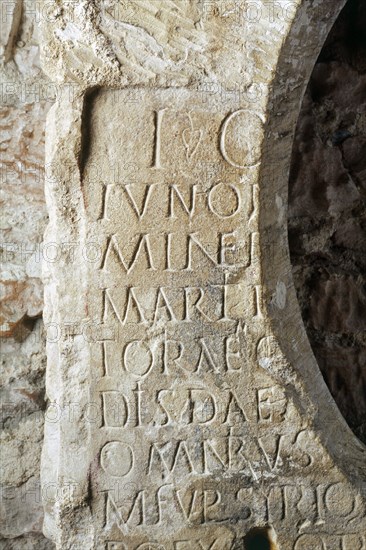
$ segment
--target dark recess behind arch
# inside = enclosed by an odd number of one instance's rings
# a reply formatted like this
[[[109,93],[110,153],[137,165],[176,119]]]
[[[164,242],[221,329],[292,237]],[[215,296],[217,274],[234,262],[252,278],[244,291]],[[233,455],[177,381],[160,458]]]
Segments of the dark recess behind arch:
[[[366,3],[362,0],[349,0],[332,29],[315,65],[302,105],[295,136],[289,186],[289,245],[295,285],[308,337],[325,380],[341,412],[357,436],[366,443]]]

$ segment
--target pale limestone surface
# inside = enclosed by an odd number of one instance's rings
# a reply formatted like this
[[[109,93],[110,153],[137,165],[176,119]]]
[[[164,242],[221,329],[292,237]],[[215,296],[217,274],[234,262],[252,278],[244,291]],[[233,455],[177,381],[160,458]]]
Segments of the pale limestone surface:
[[[121,10],[113,19],[105,3],[55,4],[52,20],[44,18],[44,68],[55,81],[79,84],[70,97],[68,86],[48,116],[47,160],[51,168],[46,189],[50,219],[45,242],[57,242],[61,251],[59,261],[45,264],[46,320],[60,327],[60,337],[48,342],[47,394],[51,402],[46,426],[42,476],[45,489],[54,488],[54,500],[47,490],[45,532],[61,548],[141,549],[242,548],[251,527],[267,527],[273,548],[301,550],[312,548],[363,548],[365,542],[365,450],[344,423],[323,381],[306,338],[293,288],[287,245],[287,174],[295,125],[302,96],[317,54],[344,2],[282,3],[271,21],[263,3],[258,21],[244,17],[245,2],[161,2],[120,2]],[[242,94],[230,94],[233,84],[241,84]]]
[[[1,409],[0,461],[1,465],[0,488],[0,547],[6,550],[32,548],[52,548],[53,544],[42,536],[43,511],[40,481],[40,460],[43,432],[45,401],[45,335],[40,318],[43,308],[43,287],[41,279],[42,240],[47,218],[44,196],[44,130],[46,114],[54,99],[55,86],[46,78],[40,67],[38,28],[35,2],[5,1],[0,3],[1,33],[0,94],[1,134],[0,167],[1,193],[1,343],[0,405]]]

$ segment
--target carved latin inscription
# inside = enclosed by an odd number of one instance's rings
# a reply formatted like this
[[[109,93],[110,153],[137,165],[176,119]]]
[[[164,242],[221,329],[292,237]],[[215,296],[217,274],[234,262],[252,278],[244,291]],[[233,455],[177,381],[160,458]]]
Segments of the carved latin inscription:
[[[260,135],[263,122],[245,108],[202,100],[201,95],[182,90],[158,91],[141,91],[141,103],[128,102],[128,91],[101,91],[93,101],[89,155],[83,175],[83,191],[87,216],[86,239],[101,250],[98,261],[89,262],[88,314],[101,333],[90,340],[91,398],[98,415],[88,427],[94,460],[91,469],[91,488],[96,547],[110,550],[155,548],[219,550],[243,547],[244,537],[257,521],[263,526],[272,521],[316,527],[327,520],[337,486],[324,487],[314,492],[310,484],[293,484],[294,475],[309,478],[320,460],[319,447],[303,420],[295,411],[292,395],[266,372],[274,359],[278,371],[286,367],[279,349],[273,356],[264,324],[264,309],[259,265],[258,190],[256,174],[259,151],[252,149],[250,131]],[[347,517],[350,522],[361,514],[357,501]],[[304,548],[304,537],[292,540],[298,549]]]
[[[273,475],[288,458],[289,448],[296,449],[297,457],[291,468],[311,467],[312,457],[300,448],[301,430],[288,435],[281,428],[286,420],[288,401],[282,389],[268,383],[257,389],[251,384],[251,358],[256,346],[247,322],[260,317],[260,280],[256,278],[257,241],[254,185],[250,182],[253,159],[245,137],[247,118],[253,116],[246,111],[202,102],[198,95],[179,90],[166,92],[145,92],[143,104],[129,103],[127,92],[100,92],[93,104],[90,155],[82,177],[88,218],[88,240],[100,246],[99,262],[90,263],[93,299],[88,309],[96,322],[112,331],[114,338],[93,343],[93,402],[99,403],[99,418],[92,428],[98,466],[94,480],[98,540],[109,548],[143,547],[147,538],[162,544],[179,530],[186,534],[175,541],[174,548],[182,548],[194,539],[199,548],[223,548],[232,537],[225,493],[238,477],[256,481],[259,469]],[[212,538],[210,544],[201,542],[198,529],[202,525]],[[228,479],[219,485],[214,481],[217,474]],[[114,102],[114,116],[110,118],[110,102]],[[245,536],[245,528],[240,527],[237,534]],[[266,425],[277,426],[267,433]],[[242,507],[241,497],[235,500]]]

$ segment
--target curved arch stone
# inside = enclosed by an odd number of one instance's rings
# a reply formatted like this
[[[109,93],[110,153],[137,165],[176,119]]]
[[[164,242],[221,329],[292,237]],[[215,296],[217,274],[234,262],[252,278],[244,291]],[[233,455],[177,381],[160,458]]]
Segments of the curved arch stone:
[[[55,18],[45,18],[43,65],[51,77],[61,83],[60,96],[48,119],[46,193],[51,220],[44,240],[59,245],[59,261],[44,265],[46,322],[59,327],[60,337],[48,342],[48,397],[52,404],[46,422],[42,472],[46,515],[45,532],[61,549],[98,548],[121,550],[154,547],[167,550],[243,548],[248,532],[265,532],[283,550],[311,547],[350,547],[365,544],[364,450],[344,424],[322,380],[306,337],[293,288],[286,238],[287,173],[295,124],[302,96],[316,56],[343,2],[258,3],[259,12],[248,12],[248,3],[148,1],[122,2],[120,12],[111,15],[108,2],[65,4]]]
[[[273,330],[284,353],[301,377],[307,394],[313,403],[315,413],[314,421],[326,443],[327,450],[331,452],[338,465],[358,484],[364,487],[366,450],[346,424],[328,391],[310,347],[302,321],[296,296],[293,285],[287,243],[286,211],[287,199],[287,185],[293,137],[301,103],[313,67],[328,34],[345,3],[341,1],[331,6],[324,3],[317,9],[304,4],[299,9],[278,61],[270,99],[271,114],[267,121],[266,131],[269,138],[265,144],[262,159],[261,188],[262,224],[260,232],[263,249],[270,250],[270,254],[263,253],[263,273]],[[286,290],[286,307],[280,307],[278,303],[281,284]],[[305,41],[303,23],[306,19],[309,22]],[[279,112],[287,115],[278,119]],[[272,139],[275,133],[278,139]]]

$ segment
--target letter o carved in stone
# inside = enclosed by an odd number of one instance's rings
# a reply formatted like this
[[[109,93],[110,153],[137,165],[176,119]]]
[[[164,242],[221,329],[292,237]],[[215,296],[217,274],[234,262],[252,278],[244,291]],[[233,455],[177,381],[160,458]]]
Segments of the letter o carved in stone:
[[[105,444],[101,451],[100,462],[102,469],[108,474],[115,477],[124,477],[130,473],[134,464],[134,454],[132,448],[125,443],[118,441],[113,441]]]
[[[262,121],[256,114],[244,109],[240,109],[231,113],[224,119],[221,130],[220,141],[220,150],[223,157],[230,165],[236,168],[243,168],[255,165],[259,160],[261,152],[260,149],[262,130]]]

